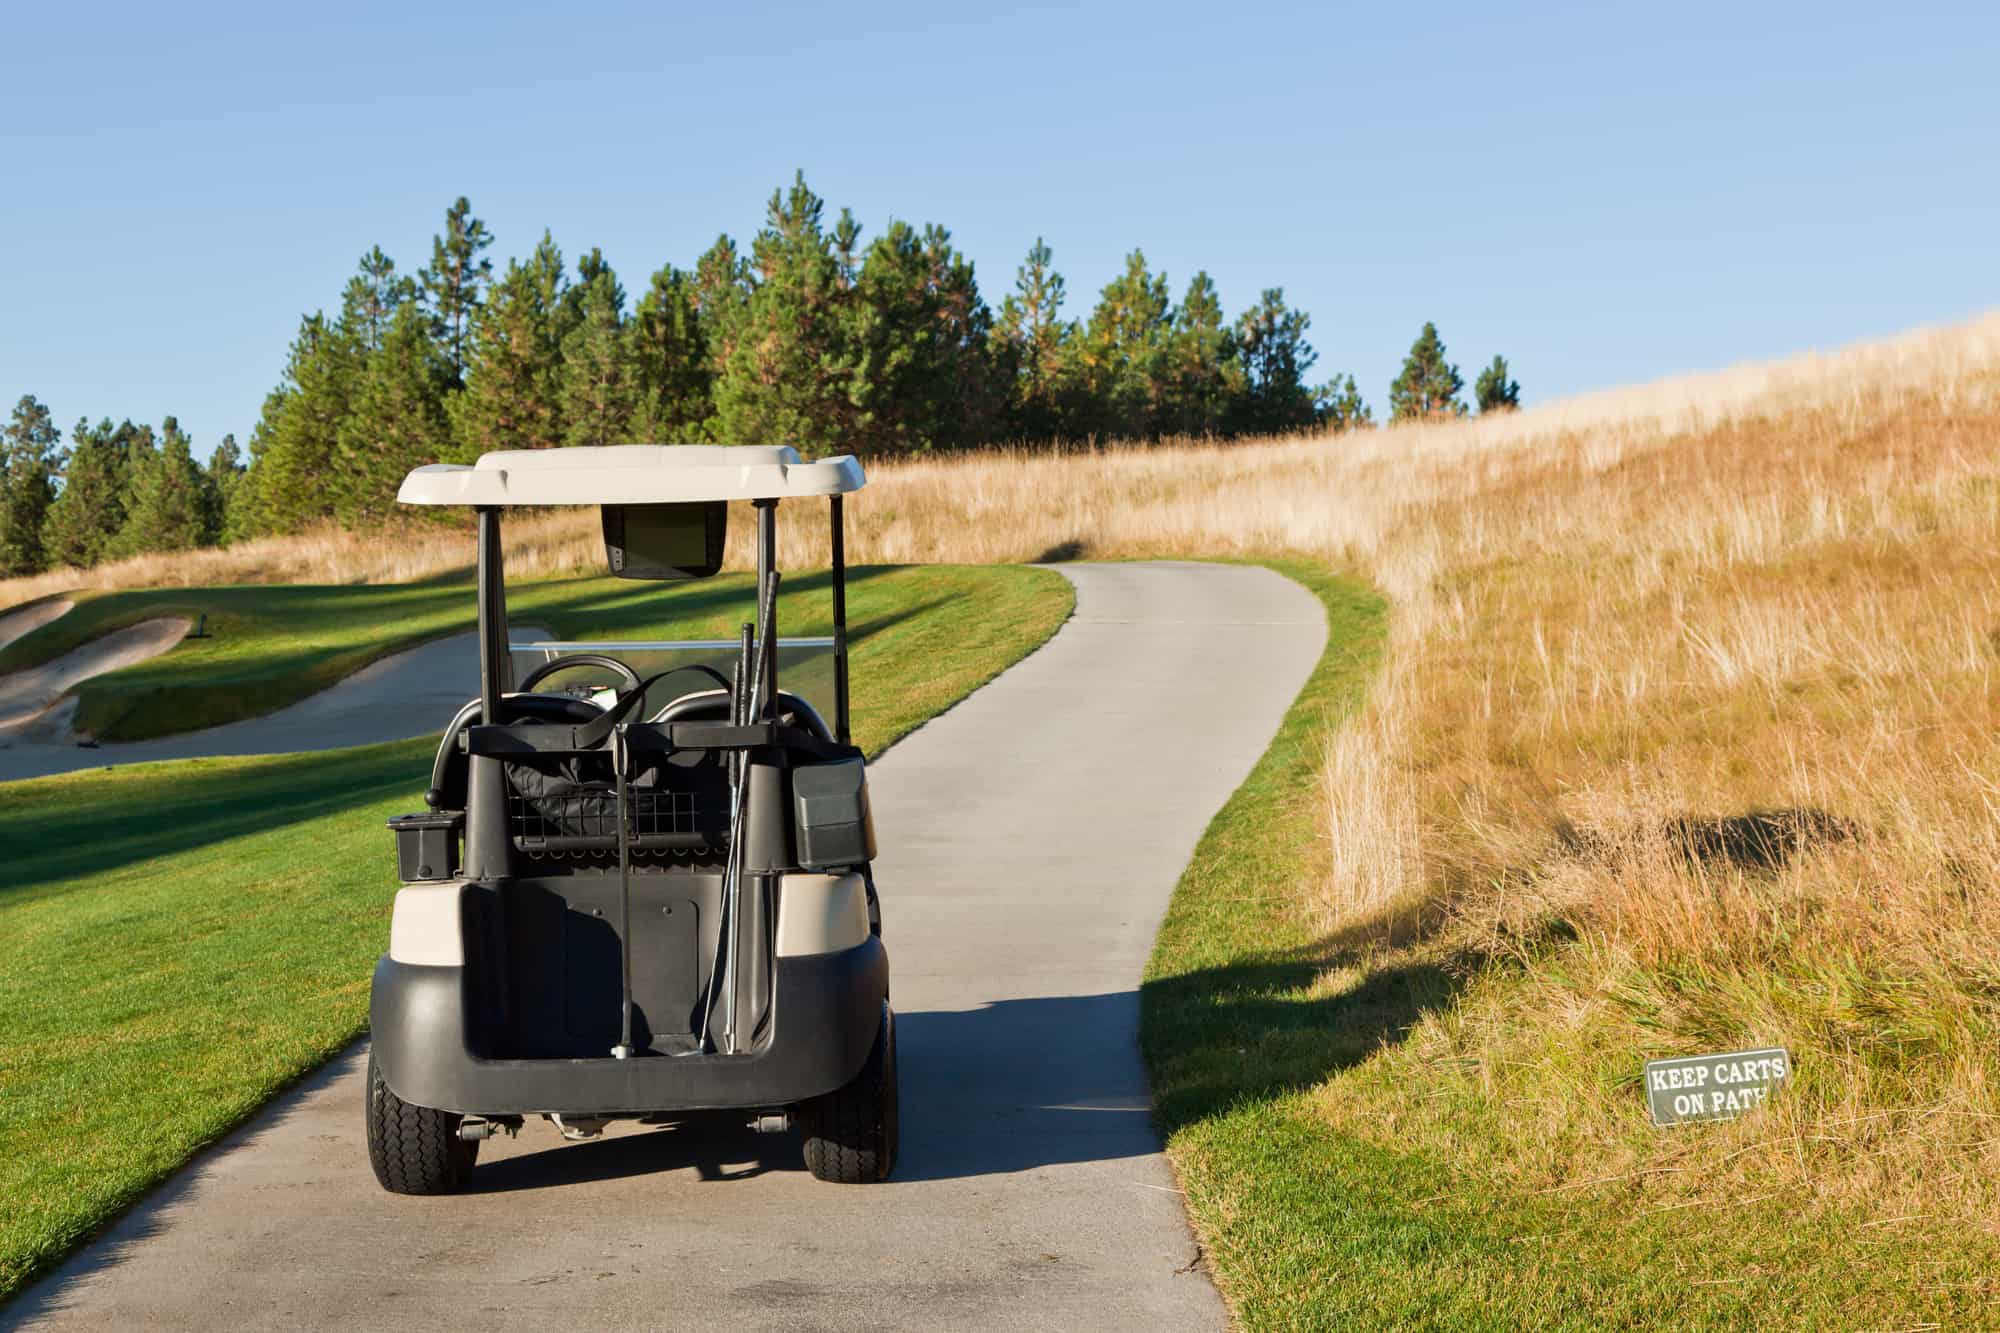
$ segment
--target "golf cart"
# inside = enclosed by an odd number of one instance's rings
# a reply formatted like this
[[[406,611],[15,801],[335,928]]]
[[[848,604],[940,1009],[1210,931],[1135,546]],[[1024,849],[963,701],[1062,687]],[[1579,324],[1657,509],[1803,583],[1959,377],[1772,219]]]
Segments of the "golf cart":
[[[849,743],[842,497],[865,483],[854,458],[803,462],[791,447],[627,445],[486,453],[473,466],[433,465],[413,470],[398,493],[405,504],[472,506],[476,513],[480,694],[449,721],[430,778],[425,812],[391,819],[400,872],[388,947],[373,976],[365,1130],[371,1164],[384,1189],[409,1195],[448,1192],[466,1185],[482,1140],[540,1114],[571,1139],[594,1137],[615,1118],[674,1124],[701,1112],[738,1112],[759,1130],[801,1129],[807,1167],[821,1180],[860,1182],[886,1178],[898,1148],[895,1033],[871,862],[876,850],[860,752]],[[686,580],[717,573],[732,501],[754,507],[757,557],[755,617],[734,641],[510,642],[502,557],[502,511],[512,506],[599,505],[611,573],[625,579]],[[777,637],[776,505],[803,499],[830,501],[832,638]],[[818,651],[821,670],[779,671],[781,654]],[[806,697],[818,681],[834,720]],[[542,660],[515,681],[518,654]]]

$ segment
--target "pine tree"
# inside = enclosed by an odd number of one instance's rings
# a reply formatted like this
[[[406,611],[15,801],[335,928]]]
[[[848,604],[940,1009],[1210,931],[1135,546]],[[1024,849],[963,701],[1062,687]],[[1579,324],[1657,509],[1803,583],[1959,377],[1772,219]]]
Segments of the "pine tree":
[[[1225,431],[1231,405],[1246,390],[1243,368],[1234,334],[1225,324],[1219,293],[1207,272],[1197,272],[1173,318],[1166,359],[1167,388],[1161,426],[1164,432],[1212,437]]]
[[[924,253],[928,274],[928,387],[938,415],[932,441],[943,448],[973,447],[999,438],[1005,433],[1008,390],[991,357],[993,313],[978,289],[973,262],[952,246],[950,232],[939,224],[925,224]]]
[[[575,281],[565,289],[561,303],[562,315],[562,331],[565,336],[582,321],[585,302],[593,284],[599,277],[611,273],[611,267],[603,255],[600,247],[592,247],[589,251],[581,255],[576,263],[577,275]],[[625,295],[621,286],[618,290],[621,307]]]
[[[906,452],[977,444],[997,435],[1004,418],[1004,392],[993,373],[988,353],[991,313],[980,296],[971,262],[952,246],[948,230],[931,224],[921,232],[898,220],[870,245],[855,283],[854,339],[857,355],[850,398],[860,409],[848,447],[863,453]],[[841,231],[835,231],[835,254],[842,250]]]
[[[561,252],[547,231],[527,261],[510,261],[504,276],[492,288],[474,323],[473,354],[463,393],[452,398],[452,412],[460,456],[468,457],[491,450],[553,447],[561,441],[561,343],[567,282]]]
[[[568,445],[607,445],[627,440],[638,396],[624,316],[625,293],[608,265],[600,265],[571,290],[580,293],[576,321],[564,340],[561,380],[564,443]]]
[[[434,343],[434,319],[420,307],[420,283],[396,275],[394,262],[378,246],[362,257],[357,275],[348,283],[334,337],[352,356],[345,370],[344,399],[330,417],[333,471],[320,478],[315,513],[330,512],[344,524],[378,521],[386,512],[404,463],[414,452],[429,462],[445,449],[448,433],[443,427],[441,356]]]
[[[1390,419],[1396,422],[1465,415],[1466,409],[1457,397],[1464,385],[1457,368],[1448,362],[1445,347],[1433,322],[1427,322],[1412,346],[1401,371],[1390,387]]]
[[[836,284],[843,291],[854,289],[858,281],[860,266],[857,255],[862,228],[849,209],[843,208],[830,237],[836,268]]]
[[[65,461],[59,449],[61,435],[48,409],[32,395],[24,395],[15,406],[9,426],[0,435],[0,577],[37,573],[50,564],[45,531],[47,516],[55,498],[53,480]]]
[[[1496,354],[1491,364],[1475,380],[1475,393],[1478,410],[1482,416],[1492,412],[1517,410],[1520,405],[1520,385],[1509,379],[1509,367],[1504,357]]]
[[[205,490],[210,506],[205,523],[208,534],[203,544],[212,545],[222,543],[230,532],[232,511],[237,506],[243,487],[245,469],[242,454],[233,434],[225,434],[213,452],[204,470]]]
[[[247,463],[243,474],[229,494],[221,540],[226,544],[275,532],[264,496],[264,489],[271,470],[266,461],[271,451],[274,425],[283,417],[288,389],[280,386],[268,394],[250,438]]]
[[[1372,411],[1363,400],[1353,376],[1349,374],[1344,379],[1336,375],[1314,392],[1315,418],[1318,424],[1333,432],[1368,428],[1373,425]]]
[[[430,320],[413,301],[399,306],[380,347],[368,358],[357,382],[349,413],[340,422],[338,437],[339,465],[332,479],[337,515],[343,523],[354,525],[380,522],[393,510],[397,488],[413,467],[436,461],[449,445],[449,424],[444,403],[450,373],[444,352],[433,339]]]
[[[208,511],[201,470],[192,455],[191,441],[173,416],[164,418],[159,446],[135,452],[130,465],[131,482],[125,523],[111,544],[111,554],[116,558],[148,552],[189,550],[204,544]]]
[[[420,276],[424,303],[432,318],[436,336],[441,340],[453,388],[463,387],[469,359],[472,322],[481,303],[481,293],[492,278],[492,263],[481,254],[493,241],[484,223],[472,215],[468,199],[462,195],[446,210],[444,234],[434,236],[432,261]]]
[[[1303,378],[1318,356],[1304,337],[1311,323],[1307,313],[1287,307],[1281,287],[1262,291],[1258,303],[1239,318],[1235,336],[1243,358],[1244,388],[1234,411],[1235,429],[1245,433],[1275,433],[1303,429],[1315,421],[1314,395]]]
[[[655,273],[627,328],[627,347],[635,397],[628,437],[635,442],[665,443],[701,441],[711,436],[713,410],[708,321],[700,314],[697,277],[668,265]]]
[[[707,346],[711,383],[720,376],[739,339],[753,285],[747,261],[739,253],[733,240],[724,234],[698,259],[694,279],[694,304]]]
[[[81,418],[71,432],[72,447],[64,473],[62,490],[50,507],[44,528],[44,544],[49,561],[86,569],[102,561],[125,518],[125,491],[129,459],[135,449],[151,449],[151,430],[128,420],[115,427],[107,418],[94,427]]]
[[[1086,434],[1151,438],[1159,435],[1167,392],[1168,346],[1172,314],[1166,276],[1150,274],[1142,250],[1129,253],[1125,272],[1106,286],[1082,333],[1071,345],[1077,400],[1067,409]]]
[[[304,318],[291,349],[280,390],[267,398],[257,437],[266,447],[257,461],[257,490],[264,531],[294,532],[335,513],[337,495],[333,486],[341,426],[351,412],[354,392],[365,363],[363,350],[346,320],[331,325],[317,312]]]
[[[399,307],[417,298],[417,284],[409,278],[396,276],[394,261],[376,246],[361,257],[357,274],[349,281],[343,296],[342,323],[363,353],[371,353],[380,346]]]
[[[1060,312],[1066,294],[1064,278],[1052,268],[1052,250],[1039,236],[1017,272],[1015,291],[1006,298],[994,330],[996,372],[1009,377],[1013,389],[1010,406],[1011,431],[1019,438],[1039,440],[1055,437],[1062,429],[1060,406],[1063,371],[1075,325],[1061,320]]]
[[[767,224],[752,244],[751,288],[739,317],[732,323],[715,390],[718,425],[723,440],[745,444],[791,444],[809,459],[843,451],[857,435],[859,410],[850,395],[857,360],[852,289],[843,285],[842,266],[821,223],[824,202],[808,188],[800,171],[790,189],[774,192],[767,209]]]

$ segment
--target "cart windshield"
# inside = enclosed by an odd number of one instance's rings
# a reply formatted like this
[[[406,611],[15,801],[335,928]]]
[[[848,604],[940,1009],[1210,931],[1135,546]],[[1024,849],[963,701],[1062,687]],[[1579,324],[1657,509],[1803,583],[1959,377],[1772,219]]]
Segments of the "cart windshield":
[[[608,657],[624,664],[641,680],[682,667],[704,666],[730,680],[739,660],[740,645],[734,640],[515,640],[509,643],[517,679],[558,659],[585,653]],[[831,729],[836,719],[833,637],[778,637],[777,689],[805,701]],[[573,667],[551,673],[535,687],[540,692],[566,692],[607,705],[628,684],[615,673],[597,664],[579,663]],[[702,671],[690,670],[673,673],[650,686],[640,717],[651,719],[676,700],[719,688],[714,679]]]

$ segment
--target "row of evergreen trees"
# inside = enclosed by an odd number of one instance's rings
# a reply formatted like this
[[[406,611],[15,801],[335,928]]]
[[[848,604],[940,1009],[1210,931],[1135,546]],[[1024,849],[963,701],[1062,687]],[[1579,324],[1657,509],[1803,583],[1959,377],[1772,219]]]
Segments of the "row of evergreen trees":
[[[335,315],[307,314],[243,457],[229,436],[203,467],[172,417],[161,427],[78,423],[65,452],[46,407],[24,397],[0,446],[0,575],[299,530],[320,520],[368,524],[388,515],[399,479],[414,465],[497,449],[651,441],[789,442],[809,456],[848,452],[871,456],[1007,442],[1255,434],[1371,427],[1374,418],[1350,374],[1311,385],[1310,319],[1273,288],[1231,322],[1207,273],[1196,273],[1178,303],[1136,250],[1084,319],[1065,318],[1066,285],[1038,238],[997,313],[982,299],[972,268],[943,227],[895,222],[865,247],[851,212],[831,221],[802,176],[770,198],[766,223],[745,253],[725,234],[688,270],[663,266],[635,302],[596,248],[570,268],[550,235],[495,276],[489,231],[462,197],[449,208],[426,267],[408,276],[377,246],[364,255]],[[1389,392],[1391,420],[1464,415],[1463,380],[1428,322]],[[1481,412],[1516,407],[1520,390],[1497,355],[1474,386]]]
[[[997,313],[983,299],[972,268],[943,227],[893,222],[867,245],[850,211],[833,220],[801,176],[770,199],[766,222],[745,253],[725,234],[689,269],[662,267],[635,301],[596,248],[570,268],[550,235],[497,275],[485,253],[493,238],[462,197],[448,209],[428,266],[409,278],[377,247],[364,256],[335,317],[307,315],[250,444],[245,531],[288,531],[324,517],[366,523],[387,513],[398,479],[416,463],[497,449],[649,441],[786,442],[810,457],[843,452],[877,456],[1005,441],[1238,434],[1367,424],[1371,417],[1350,376],[1310,386],[1309,318],[1273,288],[1231,323],[1206,272],[1194,275],[1179,303],[1137,250],[1085,320],[1064,318],[1065,282],[1039,239]]]
[[[158,433],[146,424],[78,421],[66,450],[50,411],[31,394],[20,399],[0,437],[0,576],[28,575],[61,563],[85,568],[106,559],[217,544],[233,536],[228,519],[246,473],[234,437],[226,435],[205,466],[193,459],[191,439],[169,415]]]

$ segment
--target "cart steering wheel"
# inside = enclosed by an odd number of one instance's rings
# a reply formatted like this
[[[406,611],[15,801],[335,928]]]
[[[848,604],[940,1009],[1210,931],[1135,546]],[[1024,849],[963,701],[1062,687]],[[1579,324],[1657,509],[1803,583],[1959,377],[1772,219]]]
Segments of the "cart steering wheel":
[[[575,667],[590,666],[605,668],[615,672],[621,679],[621,692],[637,689],[642,680],[631,667],[615,658],[598,653],[579,653],[559,657],[544,663],[530,672],[517,687],[521,693],[531,692],[544,679],[560,671]]]

